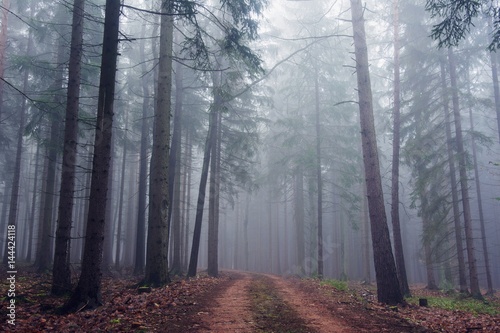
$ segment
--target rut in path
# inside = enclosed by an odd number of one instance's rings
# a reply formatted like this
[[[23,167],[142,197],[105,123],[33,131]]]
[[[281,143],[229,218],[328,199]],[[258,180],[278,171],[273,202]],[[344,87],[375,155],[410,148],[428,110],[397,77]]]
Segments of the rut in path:
[[[340,320],[335,318],[309,295],[296,288],[287,280],[277,276],[269,275],[238,272],[239,273],[231,273],[232,280],[230,285],[217,297],[209,307],[207,313],[203,313],[204,326],[209,328],[201,332],[225,333],[230,332],[291,332],[304,333],[308,332],[315,333],[356,332],[348,327]]]

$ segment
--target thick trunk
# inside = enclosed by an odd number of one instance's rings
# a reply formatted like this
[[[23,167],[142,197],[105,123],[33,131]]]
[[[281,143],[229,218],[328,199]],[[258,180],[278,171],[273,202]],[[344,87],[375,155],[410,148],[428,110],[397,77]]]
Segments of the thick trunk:
[[[168,271],[168,241],[169,237],[168,208],[170,203],[168,194],[169,174],[169,167],[168,163],[170,139],[170,122],[172,79],[173,15],[162,15],[160,26],[160,50],[158,79],[154,122],[152,155],[150,165],[150,175],[149,208],[147,245],[145,277],[145,283],[155,286],[160,286],[170,282]],[[172,13],[173,5],[171,1],[165,1],[162,6],[163,14]]]
[[[441,82],[443,93],[445,120],[445,124],[447,147],[447,153],[450,177],[452,200],[453,218],[454,224],[455,244],[457,252],[458,269],[459,279],[459,290],[463,293],[467,292],[466,272],[462,237],[462,229],[460,221],[459,199],[457,186],[456,173],[453,150],[451,127],[451,123],[449,105],[448,90],[446,82],[445,64],[443,60],[440,64]]]
[[[77,287],[64,307],[69,311],[75,311],[85,308],[93,308],[102,304],[101,292],[102,262],[105,224],[106,218],[105,214],[108,188],[109,165],[111,156],[113,109],[115,90],[115,82],[118,51],[118,41],[120,6],[120,0],[107,0],[106,2],[101,69],[94,148],[94,152],[88,217],[84,250],[81,272]]]
[[[379,302],[390,304],[402,303],[403,297],[399,285],[391,244],[384,204],[374,122],[371,86],[369,73],[368,54],[364,25],[363,10],[360,0],[351,0],[352,25],[353,25],[357,80],[362,143],[370,218],[377,285],[377,294]]]
[[[74,198],[75,176],[77,149],[78,117],[81,71],[81,59],[83,48],[84,0],[75,0],[73,7],[73,15],[68,77],[67,98],[64,134],[63,160],[60,189],[60,195],[58,213],[53,272],[52,279],[52,293],[58,295],[62,294],[71,289],[71,273],[69,265],[69,254],[70,250],[69,245],[72,225]]]
[[[452,102],[455,127],[456,141],[456,147],[458,156],[459,172],[461,188],[463,210],[467,253],[469,268],[470,290],[471,293],[474,298],[482,298],[481,291],[480,291],[476,265],[474,239],[472,225],[471,212],[469,199],[467,175],[467,166],[466,162],[462,131],[460,110],[458,94],[457,77],[454,56],[452,49],[449,47],[448,52],[450,72],[450,82],[452,93]]]

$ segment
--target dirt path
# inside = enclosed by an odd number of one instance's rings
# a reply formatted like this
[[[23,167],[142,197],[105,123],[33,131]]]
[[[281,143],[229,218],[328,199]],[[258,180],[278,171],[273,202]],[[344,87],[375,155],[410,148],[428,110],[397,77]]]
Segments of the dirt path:
[[[338,333],[381,332],[392,333],[411,332],[420,333],[429,331],[422,327],[411,323],[397,315],[397,309],[383,307],[378,311],[374,311],[353,294],[346,292],[341,292],[311,281],[305,281],[294,278],[289,279],[272,275],[232,271],[224,273],[225,279],[201,301],[203,309],[194,320],[198,321],[196,332],[227,333],[237,332],[254,333]]]
[[[252,314],[250,311],[250,301],[248,293],[248,288],[253,278],[251,274],[243,273],[231,273],[231,278],[229,286],[214,300],[207,312],[200,313],[202,320],[206,323],[202,325],[210,329],[202,329],[201,332],[221,333],[232,332],[253,332],[255,328],[252,321]]]
[[[342,321],[334,317],[312,296],[305,293],[285,279],[277,276],[239,272],[230,272],[231,279],[229,284],[216,298],[208,308],[206,312],[201,313],[200,316],[204,323],[201,332],[302,332],[333,333],[337,332],[348,333],[356,331],[346,326]]]

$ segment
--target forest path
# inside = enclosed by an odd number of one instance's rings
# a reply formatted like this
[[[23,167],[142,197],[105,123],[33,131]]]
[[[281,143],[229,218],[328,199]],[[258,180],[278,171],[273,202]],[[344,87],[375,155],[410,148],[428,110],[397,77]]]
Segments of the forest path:
[[[242,272],[229,272],[230,279],[227,283],[214,297],[211,303],[206,305],[206,310],[200,314],[203,323],[201,332],[215,332],[219,333],[234,332],[291,332],[302,333],[311,332],[317,333],[358,332],[351,328],[340,318],[336,318],[314,295],[300,289],[298,284],[294,284],[292,280],[273,275]]]

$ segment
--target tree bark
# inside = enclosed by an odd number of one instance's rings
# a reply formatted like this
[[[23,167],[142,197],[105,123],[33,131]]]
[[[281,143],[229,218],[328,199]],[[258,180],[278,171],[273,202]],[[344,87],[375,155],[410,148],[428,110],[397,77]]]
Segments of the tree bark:
[[[452,200],[453,217],[454,223],[455,244],[457,251],[458,270],[459,280],[459,289],[461,293],[467,293],[467,287],[466,274],[462,235],[462,230],[460,218],[459,202],[457,186],[456,173],[453,151],[450,113],[449,106],[448,90],[446,82],[446,73],[444,60],[440,64],[440,69],[443,93],[443,101],[445,117],[445,124],[447,147],[447,153],[450,177]]]
[[[17,138],[14,172],[12,183],[10,200],[8,224],[7,228],[16,228],[17,220],[19,197],[21,169],[23,142],[23,136],[25,128],[27,107],[26,106],[26,99],[23,95],[20,108],[19,128],[17,134]],[[23,87],[22,91],[27,91],[28,87],[30,73],[29,68],[24,70],[23,77]],[[32,31],[30,28],[28,39],[26,54],[31,57],[33,46],[33,42]],[[9,242],[5,242],[5,250],[3,260],[4,267],[7,267],[8,257],[8,246]],[[33,9],[33,4],[30,8]],[[18,233],[16,232],[16,238]]]
[[[316,167],[317,189],[317,247],[318,265],[317,270],[318,278],[321,279],[323,278],[323,213],[322,209],[323,199],[323,191],[321,159],[321,132],[319,90],[319,75],[318,70],[316,67],[315,78],[315,110],[316,144]]]
[[[363,155],[367,188],[375,266],[377,285],[378,302],[389,304],[400,304],[403,300],[392,251],[384,204],[374,122],[371,86],[370,80],[367,48],[362,5],[360,0],[351,0],[352,23],[353,27],[359,106]]]
[[[3,0],[2,7],[2,16],[0,30],[0,78],[4,79],[5,67],[5,53],[7,45],[8,15],[9,17],[10,0]],[[4,88],[4,81],[0,79],[0,126],[2,123],[3,100]]]
[[[458,157],[459,172],[461,188],[463,210],[465,230],[467,253],[469,268],[470,290],[471,293],[474,298],[482,299],[481,290],[480,292],[476,263],[471,214],[468,189],[467,173],[467,169],[462,131],[460,110],[458,92],[456,68],[453,51],[449,47],[448,53],[450,73],[450,82],[452,93],[452,100],[456,140],[456,146]]]
[[[77,311],[83,309],[92,309],[102,304],[101,291],[102,263],[105,223],[106,204],[108,188],[109,165],[111,156],[113,109],[115,90],[115,82],[119,40],[118,36],[119,28],[120,0],[106,0],[104,30],[98,103],[91,185],[88,217],[84,250],[81,272],[77,287],[64,307],[66,311]]]
[[[146,60],[144,51],[145,47],[145,25],[143,25],[141,32],[140,50],[142,78],[142,91],[143,95],[142,108],[141,130],[139,164],[138,206],[135,259],[134,268],[134,274],[139,275],[143,273],[145,264],[146,228],[146,214],[147,192],[147,178],[148,172],[147,168],[148,162],[149,130],[149,118],[150,99],[149,82],[150,76],[147,75]]]
[[[484,259],[486,277],[487,285],[487,294],[491,295],[494,294],[492,278],[490,266],[489,253],[487,243],[485,225],[485,221],[483,209],[482,195],[481,190],[481,185],[479,175],[479,171],[477,155],[477,147],[474,135],[471,135],[471,141],[472,153],[474,168],[474,175],[476,188],[478,208],[482,247]],[[474,133],[474,120],[471,106],[470,103],[468,109],[469,113],[470,127],[472,133]],[[467,81],[468,95],[472,97],[471,89],[471,85],[469,77],[469,73],[467,71]]]
[[[175,94],[174,119],[173,123],[174,127],[169,162],[169,188],[169,194],[172,199],[172,203],[169,215],[173,215],[172,224],[172,230],[173,252],[171,270],[174,274],[180,274],[182,270],[181,263],[181,247],[182,243],[181,232],[181,213],[180,209],[181,181],[181,168],[180,161],[181,157],[182,125],[182,116],[183,80],[182,65],[177,63],[175,74]]]
[[[200,243],[202,222],[205,202],[206,186],[208,178],[208,173],[210,162],[212,148],[211,147],[213,141],[212,136],[217,135],[214,128],[216,121],[216,113],[212,110],[209,116],[209,127],[205,144],[203,162],[202,166],[200,183],[199,187],[197,205],[191,252],[188,270],[188,277],[192,277],[196,276],[198,260],[198,256]]]
[[[170,282],[168,270],[168,246],[169,234],[168,211],[170,200],[168,191],[169,179],[169,167],[168,163],[170,139],[170,118],[172,85],[173,15],[162,15],[160,26],[160,45],[159,68],[154,122],[152,155],[150,165],[149,213],[145,278],[144,283],[156,286],[160,286]],[[173,14],[173,1],[167,0],[162,3],[162,14]]]
[[[407,279],[401,231],[399,212],[399,186],[400,142],[400,88],[399,37],[399,15],[398,0],[394,0],[393,4],[394,18],[394,84],[393,97],[394,101],[393,110],[393,147],[392,166],[391,219],[393,227],[393,233],[395,257],[398,276],[400,283],[401,291],[404,296],[410,296],[410,291]]]
[[[78,119],[79,98],[80,94],[81,66],[81,58],[83,50],[83,34],[84,10],[85,0],[75,0],[73,7],[73,14],[68,78],[67,97],[64,132],[63,162],[62,167],[59,204],[55,248],[53,272],[52,277],[52,294],[59,295],[71,290],[71,273],[69,265],[69,255],[70,250],[69,245],[72,225],[74,198],[75,176],[77,149]]]

